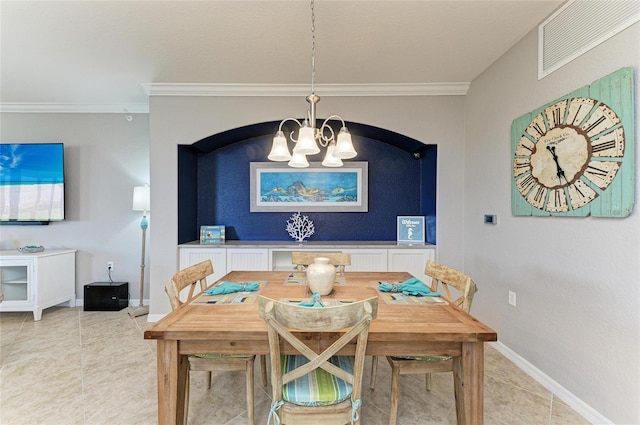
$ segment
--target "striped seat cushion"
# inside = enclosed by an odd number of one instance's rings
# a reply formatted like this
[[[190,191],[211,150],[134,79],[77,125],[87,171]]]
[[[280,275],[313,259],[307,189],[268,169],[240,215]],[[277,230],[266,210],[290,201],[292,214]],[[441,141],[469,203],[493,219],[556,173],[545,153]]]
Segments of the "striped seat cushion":
[[[226,358],[238,358],[253,357],[253,355],[233,354],[194,354],[193,357],[210,359],[219,358],[223,359]]]
[[[407,360],[415,360],[431,362],[441,362],[449,360],[453,357],[450,356],[392,356],[392,359]]]
[[[316,369],[316,370],[300,378],[283,385],[283,399],[288,402],[298,405],[305,406],[319,406],[337,404],[342,402],[351,397],[352,391],[352,385],[334,376],[322,369]],[[301,355],[286,355],[281,357],[283,374],[307,363],[308,359]],[[331,363],[348,372],[353,374],[354,358],[350,356],[333,356],[330,360]]]

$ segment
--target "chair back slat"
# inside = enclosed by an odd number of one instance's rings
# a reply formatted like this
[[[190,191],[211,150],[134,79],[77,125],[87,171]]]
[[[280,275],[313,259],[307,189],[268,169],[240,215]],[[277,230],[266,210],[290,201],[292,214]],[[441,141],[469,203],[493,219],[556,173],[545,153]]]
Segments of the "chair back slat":
[[[321,252],[294,251],[292,254],[292,264],[296,265],[299,272],[302,272],[306,266],[313,263],[315,258],[322,257],[329,258],[329,263],[337,267],[339,272],[344,272],[346,266],[351,266],[351,253]]]
[[[474,296],[477,291],[477,287],[474,281],[467,275],[459,271],[443,265],[439,263],[429,260],[426,265],[425,270],[425,274],[431,277],[431,291],[440,291],[442,295],[455,305],[469,313]],[[454,299],[449,288],[451,287],[455,288],[460,293],[459,297]]]
[[[165,291],[169,297],[172,309],[173,311],[184,304],[188,303],[194,298],[207,288],[206,278],[213,273],[213,267],[210,260],[206,260],[186,268],[177,272],[165,286]],[[188,287],[187,297],[183,300],[180,295],[183,290]],[[199,283],[200,288],[197,287]]]

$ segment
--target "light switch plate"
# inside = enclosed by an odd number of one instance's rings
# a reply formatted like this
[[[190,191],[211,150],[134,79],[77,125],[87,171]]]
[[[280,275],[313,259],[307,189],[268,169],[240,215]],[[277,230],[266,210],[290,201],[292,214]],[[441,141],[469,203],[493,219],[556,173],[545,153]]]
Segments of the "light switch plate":
[[[497,215],[484,214],[484,223],[487,224],[491,224],[496,225],[497,223]]]

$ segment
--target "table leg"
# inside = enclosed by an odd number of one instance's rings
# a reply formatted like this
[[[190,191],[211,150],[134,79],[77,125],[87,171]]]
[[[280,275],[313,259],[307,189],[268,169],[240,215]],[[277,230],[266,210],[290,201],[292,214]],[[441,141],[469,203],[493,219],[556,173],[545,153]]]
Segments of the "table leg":
[[[454,357],[454,386],[456,403],[457,425],[463,425],[469,424],[476,425],[483,425],[484,377],[484,348],[482,342],[462,342],[462,357]]]
[[[187,408],[186,404],[188,400],[186,396],[188,381],[188,360],[187,356],[179,355],[178,350],[178,341],[164,340],[158,340],[157,352],[158,400],[158,425],[181,425],[186,424]]]

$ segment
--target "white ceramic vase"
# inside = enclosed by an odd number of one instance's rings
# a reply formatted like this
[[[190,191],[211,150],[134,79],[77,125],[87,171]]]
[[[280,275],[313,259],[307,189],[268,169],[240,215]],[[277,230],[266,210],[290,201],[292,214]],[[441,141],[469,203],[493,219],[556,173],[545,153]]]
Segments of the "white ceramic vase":
[[[327,295],[332,291],[335,280],[336,272],[335,266],[331,265],[329,258],[323,257],[317,257],[312,264],[309,265],[306,272],[308,284],[312,293],[318,292],[321,295]]]

